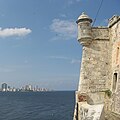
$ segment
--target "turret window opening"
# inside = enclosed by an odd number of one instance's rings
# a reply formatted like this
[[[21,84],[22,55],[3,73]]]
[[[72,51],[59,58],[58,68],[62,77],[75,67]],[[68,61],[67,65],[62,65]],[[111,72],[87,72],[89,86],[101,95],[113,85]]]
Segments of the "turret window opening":
[[[113,78],[113,82],[112,91],[115,92],[116,90],[117,84],[118,74],[116,73],[114,73]]]

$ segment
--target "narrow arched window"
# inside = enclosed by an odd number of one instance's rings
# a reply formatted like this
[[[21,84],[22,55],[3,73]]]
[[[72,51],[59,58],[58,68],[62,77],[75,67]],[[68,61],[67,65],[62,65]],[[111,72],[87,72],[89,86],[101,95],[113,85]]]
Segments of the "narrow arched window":
[[[113,77],[113,81],[112,90],[114,93],[116,91],[117,81],[117,77],[118,77],[117,73],[114,73]]]

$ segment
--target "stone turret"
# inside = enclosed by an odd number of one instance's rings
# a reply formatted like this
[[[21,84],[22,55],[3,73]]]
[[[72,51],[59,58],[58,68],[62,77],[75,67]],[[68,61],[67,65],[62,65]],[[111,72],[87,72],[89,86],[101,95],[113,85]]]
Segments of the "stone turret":
[[[92,19],[87,15],[83,12],[82,15],[79,16],[76,22],[78,25],[78,42],[79,40],[80,44],[85,45],[89,45],[90,44],[92,40],[92,36],[91,27]]]

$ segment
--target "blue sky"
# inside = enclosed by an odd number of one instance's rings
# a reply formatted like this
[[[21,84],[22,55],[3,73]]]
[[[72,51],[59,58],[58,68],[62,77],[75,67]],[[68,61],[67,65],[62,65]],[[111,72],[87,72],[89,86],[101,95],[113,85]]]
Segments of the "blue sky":
[[[92,19],[94,19],[97,11],[100,4],[101,0],[0,0],[0,83],[6,82],[11,86],[20,87],[26,84],[38,85],[40,87],[45,87],[56,90],[73,90],[77,89],[77,86],[79,78],[80,64],[82,51],[82,48],[77,41],[77,26],[75,22],[78,17],[83,11],[87,13]],[[120,15],[119,0],[103,0],[103,4],[96,22],[95,26],[100,25],[98,26],[107,25],[107,20],[115,14]]]

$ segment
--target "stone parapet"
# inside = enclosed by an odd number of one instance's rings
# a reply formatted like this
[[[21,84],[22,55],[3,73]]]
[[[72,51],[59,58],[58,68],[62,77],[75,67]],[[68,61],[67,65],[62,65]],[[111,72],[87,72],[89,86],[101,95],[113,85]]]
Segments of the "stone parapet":
[[[120,20],[120,16],[114,15],[110,20],[109,18],[109,22],[108,27],[110,28],[114,25]]]
[[[109,31],[108,27],[93,27],[92,30],[92,35],[94,40],[109,40]]]

